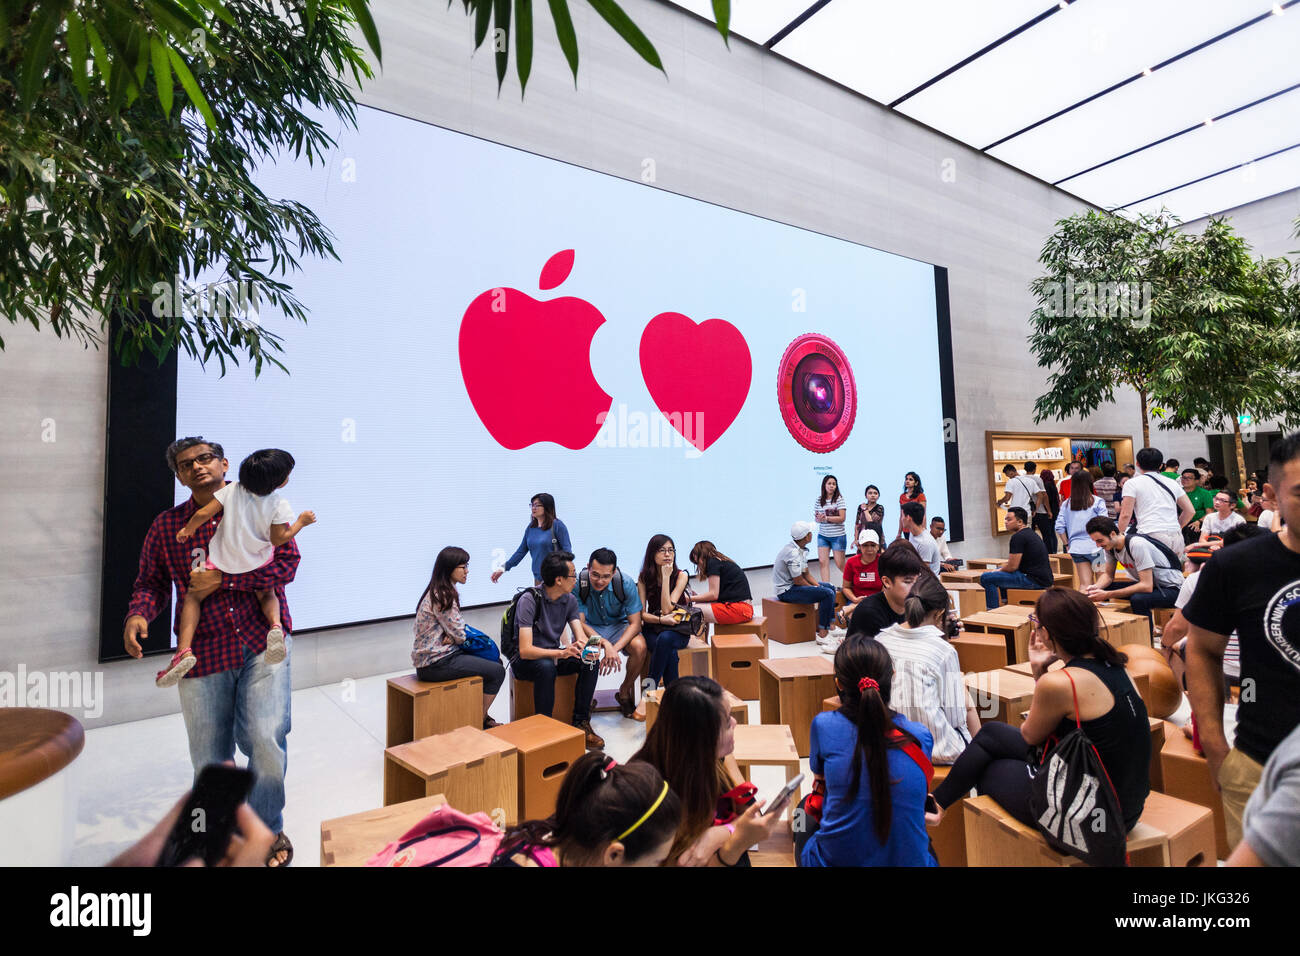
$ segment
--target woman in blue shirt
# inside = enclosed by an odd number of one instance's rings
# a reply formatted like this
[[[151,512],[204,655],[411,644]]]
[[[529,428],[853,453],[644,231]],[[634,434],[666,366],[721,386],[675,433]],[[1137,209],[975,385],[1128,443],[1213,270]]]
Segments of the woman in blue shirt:
[[[532,497],[530,504],[532,517],[519,546],[502,568],[492,572],[491,579],[495,584],[504,573],[521,562],[526,554],[530,554],[534,584],[541,585],[541,564],[546,555],[554,551],[573,551],[566,525],[556,517],[554,497],[547,493],[540,493]]]
[[[1086,525],[1092,517],[1109,515],[1105,500],[1094,495],[1093,478],[1088,471],[1081,469],[1071,478],[1071,492],[1069,498],[1063,502],[1055,522],[1055,530],[1065,550],[1073,559],[1080,588],[1093,584],[1094,562],[1099,558],[1100,550],[1087,533]]]
[[[849,635],[835,654],[835,675],[842,702],[839,710],[817,714],[811,725],[810,767],[814,775],[813,793],[799,805],[805,825],[795,830],[796,858],[800,866],[936,866],[926,829],[925,803],[933,770],[929,761],[933,737],[925,727],[900,717],[888,707],[894,667],[888,652],[880,642],[862,635]]]

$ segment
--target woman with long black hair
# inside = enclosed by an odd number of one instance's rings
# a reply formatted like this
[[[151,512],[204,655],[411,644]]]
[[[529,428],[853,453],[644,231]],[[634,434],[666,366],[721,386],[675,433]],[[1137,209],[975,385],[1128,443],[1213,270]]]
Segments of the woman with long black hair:
[[[669,685],[678,678],[678,652],[689,644],[690,634],[670,629],[678,624],[673,615],[674,606],[682,600],[689,578],[688,573],[676,566],[674,542],[667,534],[655,534],[648,542],[637,584],[642,607],[642,630],[650,661],[649,676],[656,687]]]
[[[889,705],[894,668],[888,651],[875,639],[852,633],[836,651],[834,669],[842,707],[816,715],[811,726],[810,767],[814,775],[813,793],[800,804],[803,826],[795,826],[796,860],[800,866],[936,866],[926,830],[925,802],[933,772],[929,757],[933,740],[927,729],[896,714]]]
[[[908,471],[905,476],[904,488],[899,497],[899,503],[900,507],[910,501],[916,501],[924,507],[926,506],[926,500],[919,474],[913,471]],[[905,532],[903,515],[900,513],[898,533],[896,537],[903,537]]]
[[[498,724],[488,716],[488,711],[504,680],[504,668],[499,659],[493,660],[467,652],[464,645],[468,639],[491,642],[487,635],[466,624],[460,614],[457,586],[467,581],[469,553],[458,547],[444,547],[436,558],[430,581],[417,604],[412,662],[421,681],[440,682],[478,675],[483,679],[483,728],[487,729]]]

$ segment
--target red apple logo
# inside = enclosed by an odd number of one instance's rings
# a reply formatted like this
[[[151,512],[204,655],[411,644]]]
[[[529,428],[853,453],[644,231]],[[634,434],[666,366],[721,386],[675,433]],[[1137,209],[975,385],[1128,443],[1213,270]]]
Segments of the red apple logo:
[[[606,318],[590,303],[572,296],[540,301],[516,289],[498,288],[484,291],[471,302],[462,318],[459,334],[459,361],[469,399],[484,426],[500,445],[514,451],[542,441],[550,441],[576,451],[593,442],[613,401],[596,382],[590,363],[590,342]],[[545,291],[566,281],[574,264],[574,249],[554,253],[542,269],[538,286]]]

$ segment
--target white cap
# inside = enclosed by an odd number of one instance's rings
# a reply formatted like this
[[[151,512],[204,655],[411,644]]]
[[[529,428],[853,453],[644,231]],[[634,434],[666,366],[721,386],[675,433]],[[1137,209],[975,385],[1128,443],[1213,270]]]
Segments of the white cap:
[[[797,521],[791,526],[790,533],[793,540],[797,541],[814,532],[814,527],[813,523],[806,521]]]
[[[875,530],[871,529],[863,529],[860,534],[858,540],[859,545],[870,543],[880,544],[879,536]]]

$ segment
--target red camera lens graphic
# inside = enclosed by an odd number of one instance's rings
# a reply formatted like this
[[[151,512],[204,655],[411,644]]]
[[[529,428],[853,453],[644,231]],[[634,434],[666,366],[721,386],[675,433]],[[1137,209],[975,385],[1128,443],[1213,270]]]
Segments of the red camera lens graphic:
[[[856,415],[857,394],[852,370],[845,354],[830,337],[816,333],[800,335],[785,350],[778,369],[778,402],[784,423],[794,439],[805,448],[818,453],[830,452],[844,443],[851,431]]]

